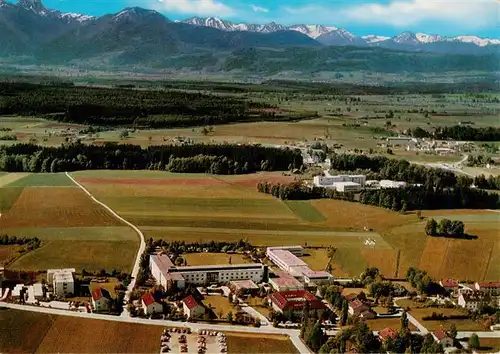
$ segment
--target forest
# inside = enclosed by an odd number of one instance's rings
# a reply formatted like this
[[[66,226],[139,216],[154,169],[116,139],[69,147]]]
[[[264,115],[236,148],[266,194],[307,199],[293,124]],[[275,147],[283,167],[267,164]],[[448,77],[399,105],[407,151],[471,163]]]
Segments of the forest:
[[[290,121],[314,117],[315,113],[301,113],[283,112],[268,104],[240,98],[217,95],[159,89],[139,90],[121,87],[109,88],[98,88],[74,86],[68,83],[41,85],[37,84],[0,82],[0,115],[14,115],[37,116],[62,122],[91,125],[148,128],[167,128],[222,124],[236,122],[263,121]]]
[[[424,129],[419,127],[409,130],[409,134],[413,137],[418,138],[431,138],[442,140],[474,141],[500,141],[500,128],[494,127],[473,127],[465,125],[457,125],[453,126],[446,126],[436,127],[433,132]]]
[[[145,149],[135,145],[109,143],[102,145],[85,145],[80,143],[62,144],[58,147],[44,147],[32,144],[20,144],[0,147],[0,171],[15,172],[58,172],[91,169],[100,169],[165,170],[175,172],[202,172],[218,174],[240,174],[258,171],[284,171],[302,166],[302,156],[299,150],[284,149],[251,145],[236,145],[226,144],[214,145],[196,144],[177,146],[151,146]]]
[[[466,178],[458,177],[452,172],[441,169],[430,168],[422,165],[412,164],[405,160],[393,159],[383,156],[371,156],[352,154],[335,154],[330,157],[331,163],[331,169],[338,171],[354,171],[363,172],[369,180],[372,179],[378,180],[385,179],[403,181],[414,184],[421,184],[427,186],[433,186],[437,188],[444,188],[453,187],[459,185],[466,187],[472,185],[472,180]]]
[[[500,208],[500,194],[492,193],[481,190],[457,186],[453,188],[435,188],[431,186],[421,187],[392,188],[373,190],[362,190],[360,194],[338,192],[333,189],[318,187],[308,187],[297,182],[289,184],[285,184],[266,182],[261,182],[256,186],[259,192],[272,195],[283,200],[303,200],[327,198],[329,199],[344,200],[382,207],[391,210],[404,212],[412,210],[457,209],[495,209]]]

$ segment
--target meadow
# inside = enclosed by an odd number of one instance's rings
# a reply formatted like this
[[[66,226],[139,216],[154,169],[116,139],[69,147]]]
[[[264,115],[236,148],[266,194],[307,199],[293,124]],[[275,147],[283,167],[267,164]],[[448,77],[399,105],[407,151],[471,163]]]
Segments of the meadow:
[[[455,218],[463,217],[466,224],[466,231],[477,236],[476,240],[454,240],[427,237],[424,232],[425,222],[412,213],[402,214],[371,206],[334,200],[317,200],[302,202],[289,201],[285,202],[256,192],[256,184],[261,180],[283,178],[276,173],[252,175],[226,176],[214,176],[195,174],[186,177],[164,172],[118,171],[86,171],[73,173],[74,177],[96,196],[142,230],[147,238],[196,242],[216,240],[229,242],[244,239],[257,246],[292,244],[314,247],[334,247],[336,251],[330,263],[334,273],[340,276],[357,276],[368,266],[378,267],[387,277],[404,277],[408,267],[421,267],[438,279],[451,276],[463,279],[494,280],[498,278],[498,234],[500,227],[494,212],[462,211]],[[313,268],[325,269],[329,261],[324,250],[315,250],[306,260]],[[424,217],[451,217],[456,212],[445,210],[421,211]]]
[[[0,177],[3,181],[10,180],[0,188],[0,204],[2,215],[0,219],[0,229],[9,236],[39,238],[42,242],[41,247],[23,255],[8,264],[8,268],[16,270],[43,270],[50,268],[74,267],[79,271],[83,268],[89,270],[116,270],[130,271],[138,245],[138,237],[133,230],[120,222],[107,211],[94,202],[64,174],[8,174]],[[2,254],[7,253],[6,248],[2,245]]]
[[[57,316],[26,311],[18,311],[4,308],[0,308],[0,352],[12,353],[151,353],[159,351],[160,344],[159,339],[164,327],[129,323],[76,318],[67,316]],[[228,353],[246,353],[250,346],[260,353],[297,353],[297,349],[293,345],[289,339],[283,336],[257,336],[250,334],[229,333],[227,337]]]

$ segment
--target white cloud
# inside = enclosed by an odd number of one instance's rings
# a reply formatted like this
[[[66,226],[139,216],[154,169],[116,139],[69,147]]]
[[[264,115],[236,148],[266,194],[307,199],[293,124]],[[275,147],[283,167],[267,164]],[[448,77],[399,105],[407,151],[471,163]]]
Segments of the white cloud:
[[[397,27],[404,27],[422,23],[428,21],[443,21],[465,27],[471,28],[498,24],[499,16],[499,10],[500,2],[492,0],[407,0],[405,1],[393,1],[387,4],[367,3],[357,6],[350,7],[342,11],[343,17],[349,20],[365,23],[369,23],[388,24]]]
[[[196,15],[201,16],[231,16],[235,14],[234,9],[216,0],[156,0],[152,7],[159,12],[171,12]]]
[[[269,11],[269,9],[259,6],[251,4],[250,6],[254,12],[261,12],[268,13]]]

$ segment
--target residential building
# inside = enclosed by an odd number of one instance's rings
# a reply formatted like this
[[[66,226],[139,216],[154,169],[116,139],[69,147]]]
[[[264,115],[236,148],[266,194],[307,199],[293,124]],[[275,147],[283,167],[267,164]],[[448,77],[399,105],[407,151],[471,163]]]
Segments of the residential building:
[[[182,304],[184,313],[187,317],[189,319],[194,319],[202,317],[205,313],[205,309],[202,305],[198,303],[194,297],[190,295],[182,300]]]
[[[96,312],[106,312],[110,310],[112,298],[107,290],[103,288],[99,287],[95,288],[92,292],[92,299],[91,299],[93,311]]]
[[[359,300],[356,300],[349,302],[349,307],[348,311],[350,315],[355,316],[359,316],[362,312],[370,310],[370,306],[363,302]]]
[[[500,282],[476,282],[475,285],[475,289],[479,291],[485,292],[491,295],[500,295]]]
[[[42,300],[44,297],[44,292],[43,285],[40,283],[35,283],[33,286],[33,290],[35,299],[40,300]]]
[[[24,284],[16,284],[11,293],[11,296],[14,298],[20,298],[22,293],[23,293],[24,288],[25,288]]]
[[[454,346],[454,341],[452,337],[448,335],[449,334],[445,331],[443,330],[439,330],[432,333],[435,340],[443,346],[443,348],[449,348]]]
[[[159,314],[163,313],[163,305],[156,301],[152,294],[149,292],[142,296],[141,300],[142,308],[144,312],[144,314],[148,315],[155,314]]]
[[[389,339],[394,339],[398,336],[398,332],[391,328],[387,327],[378,332],[378,336],[383,344],[385,342]]]
[[[290,275],[283,272],[279,277],[269,278],[269,283],[274,290],[279,291],[290,291],[303,290],[305,286],[299,281]]]
[[[290,311],[295,312],[302,311],[307,301],[309,305],[310,310],[323,310],[327,307],[318,299],[314,295],[307,291],[303,290],[299,290],[297,291],[286,291],[276,292],[269,295],[269,300],[274,310],[278,312],[282,313],[286,311]]]
[[[73,296],[75,288],[74,285],[74,275],[76,271],[73,267],[68,269],[49,269],[47,272],[47,283],[52,284],[53,288],[54,295],[60,297]]]
[[[257,283],[261,282],[264,278],[267,272],[267,267],[261,263],[226,265],[194,266],[175,267],[167,255],[162,254],[160,255],[150,255],[150,267],[152,275],[158,283],[168,289],[174,286],[180,289],[184,289],[187,283],[201,285],[209,283],[228,283],[234,280],[251,280]]]
[[[370,309],[368,310],[362,311],[359,315],[359,317],[366,320],[370,319],[374,319],[377,318],[377,313],[374,311]]]
[[[439,283],[445,290],[450,291],[454,291],[458,290],[459,286],[459,284],[457,280],[451,279],[444,279],[439,282]]]
[[[468,310],[473,311],[477,311],[482,304],[488,303],[492,300],[489,294],[478,291],[470,291],[468,292],[460,292],[458,299],[458,305]]]
[[[251,280],[234,280],[236,281],[231,281],[229,284],[230,289],[236,294],[239,293],[256,295],[259,291],[259,287]]]
[[[402,181],[383,180],[382,180],[379,182],[380,188],[402,188],[407,186],[407,183]]]

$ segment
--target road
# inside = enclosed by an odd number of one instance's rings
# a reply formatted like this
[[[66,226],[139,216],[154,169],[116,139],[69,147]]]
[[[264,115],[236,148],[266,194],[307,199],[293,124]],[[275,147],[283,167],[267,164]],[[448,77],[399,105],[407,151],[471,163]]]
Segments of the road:
[[[140,261],[141,257],[145,250],[146,245],[145,238],[143,234],[137,227],[120,216],[112,209],[108,206],[97,199],[82,185],[78,182],[67,172],[66,173],[67,177],[75,183],[79,187],[95,202],[103,207],[107,210],[116,218],[129,226],[139,235],[140,239],[140,246],[136,256],[135,262],[133,268],[131,275],[132,279],[130,283],[127,288],[124,299],[125,304],[129,302],[130,296],[134,288],[136,283],[136,279],[140,268]],[[125,317],[129,316],[127,306],[124,306],[124,309],[121,315]]]
[[[103,320],[115,322],[134,323],[146,325],[151,325],[167,327],[184,327],[189,328],[194,331],[204,329],[227,332],[266,334],[283,335],[288,336],[294,345],[296,346],[300,353],[308,354],[311,353],[299,337],[299,330],[276,328],[269,326],[259,328],[229,325],[224,325],[197,323],[184,322],[165,320],[156,320],[137,318],[125,316],[116,316],[104,315],[93,313],[84,313],[41,307],[4,303],[0,303],[0,308],[4,307],[18,310],[49,314],[82,318],[87,319]]]

